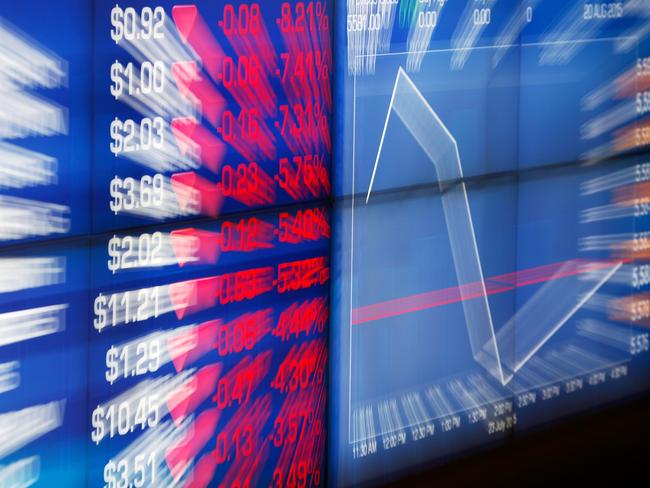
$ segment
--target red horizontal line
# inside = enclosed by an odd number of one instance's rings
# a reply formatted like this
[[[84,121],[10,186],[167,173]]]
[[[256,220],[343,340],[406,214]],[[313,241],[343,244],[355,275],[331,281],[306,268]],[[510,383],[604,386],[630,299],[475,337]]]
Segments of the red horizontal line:
[[[484,294],[480,282],[476,282],[454,287],[417,294],[377,303],[353,309],[352,316],[352,324],[357,325],[395,316],[406,314],[462,301],[510,291],[516,288],[599,270],[610,268],[621,261],[602,261],[598,262],[575,259],[491,277],[485,280],[485,292]],[[569,269],[561,273],[557,272],[566,265],[570,265]]]

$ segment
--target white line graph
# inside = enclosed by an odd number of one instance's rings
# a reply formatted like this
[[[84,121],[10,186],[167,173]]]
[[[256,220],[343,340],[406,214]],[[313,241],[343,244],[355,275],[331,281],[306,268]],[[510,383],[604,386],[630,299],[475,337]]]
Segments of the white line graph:
[[[465,184],[462,180],[463,176],[461,159],[456,140],[401,66],[397,74],[365,202],[369,202],[377,173],[387,130],[392,114],[396,114],[432,163],[438,177],[445,220],[447,227],[457,279],[460,284],[480,283],[478,290],[461,287],[461,295],[467,330],[474,359],[504,386],[512,380],[516,372],[524,366],[534,355],[622,266],[622,262],[613,262],[603,275],[593,282],[576,276],[559,280],[551,279],[515,313],[515,314],[496,334],[491,313]],[[558,277],[565,275],[561,267],[556,273]],[[524,329],[517,329],[517,323],[526,325]],[[504,356],[504,351],[512,352],[510,356]]]

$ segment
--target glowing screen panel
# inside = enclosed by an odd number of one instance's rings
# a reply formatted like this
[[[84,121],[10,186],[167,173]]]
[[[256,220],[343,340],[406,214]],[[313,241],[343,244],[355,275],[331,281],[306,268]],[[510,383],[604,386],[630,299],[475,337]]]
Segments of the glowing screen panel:
[[[444,463],[475,448],[502,444],[550,422],[647,392],[649,388],[650,265],[648,261],[650,174],[650,4],[645,0],[598,2],[579,0],[203,0],[192,2],[123,0],[34,0],[0,5],[0,486],[202,487],[316,487],[381,483],[422,467]]]
[[[0,217],[0,486],[94,486],[117,487],[170,486],[323,486],[325,479],[329,298],[330,180],[332,93],[331,5],[326,2],[115,2],[57,1],[0,6]]]
[[[499,445],[539,424],[642,391],[648,387],[646,287],[643,245],[647,220],[645,205],[647,42],[647,2],[461,1],[338,2],[335,71],[335,166],[332,307],[332,346],[330,475],[335,487],[386,479],[415,467],[440,463],[480,445]]]

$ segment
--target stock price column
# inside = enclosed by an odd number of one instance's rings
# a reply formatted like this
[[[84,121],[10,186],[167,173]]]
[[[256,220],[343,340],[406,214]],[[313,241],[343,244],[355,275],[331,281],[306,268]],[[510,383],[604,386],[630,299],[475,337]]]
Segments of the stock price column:
[[[208,1],[196,4],[99,2],[96,11],[94,229],[97,234],[92,247],[92,297],[89,412],[89,484],[110,487],[173,486],[322,486],[326,440],[325,431],[330,218],[329,213],[331,87],[330,8],[326,2],[236,2]]]

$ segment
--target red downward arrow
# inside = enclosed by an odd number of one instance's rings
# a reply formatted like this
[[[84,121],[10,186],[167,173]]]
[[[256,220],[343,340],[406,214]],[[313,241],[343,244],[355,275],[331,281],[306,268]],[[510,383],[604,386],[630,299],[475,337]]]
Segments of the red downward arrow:
[[[208,487],[210,483],[213,479],[216,468],[216,464],[214,454],[213,452],[204,455],[196,464],[192,473],[184,487],[185,488],[203,488]]]
[[[218,217],[223,200],[223,196],[217,185],[202,177],[193,172],[184,172],[172,175],[171,180],[172,187],[181,210],[186,213],[194,213],[198,212],[202,214],[214,217]]]
[[[178,30],[182,39],[193,48],[201,60],[206,70],[215,82],[218,78],[218,72],[223,60],[224,53],[221,47],[212,34],[199,12],[196,5],[177,5],[172,8],[172,16]]]
[[[216,128],[220,125],[222,114],[226,107],[227,103],[223,97],[209,80],[201,75],[199,67],[196,62],[192,61],[173,62],[171,71],[180,94],[192,103],[199,103],[202,116],[211,124]]]
[[[171,237],[172,247],[180,268],[187,264],[216,264],[219,254],[219,233],[204,231],[193,228],[175,230],[171,232]]]
[[[171,418],[176,425],[180,426],[185,418],[192,413],[202,404],[204,400],[211,396],[215,391],[218,379],[222,370],[222,365],[219,363],[203,367],[193,376],[182,385],[167,396],[166,402]]]
[[[200,414],[196,420],[181,439],[177,443],[166,450],[166,460],[171,473],[177,482],[184,470],[195,457],[208,442],[214,434],[220,415],[217,408],[207,410]]]
[[[218,319],[202,323],[199,325],[184,328],[176,334],[169,337],[167,341],[168,352],[171,359],[177,372],[181,371],[188,365],[198,360],[210,351],[217,340],[217,332],[222,320]]]
[[[219,277],[210,277],[169,284],[169,294],[172,305],[179,320],[182,320],[186,315],[190,315],[205,309],[214,307],[216,304],[219,281]]]
[[[171,123],[172,131],[182,155],[186,156],[194,153],[194,148],[198,147],[200,151],[200,157],[202,164],[214,173],[218,172],[227,150],[226,146],[206,128],[202,125],[193,117],[181,117],[173,119]]]

